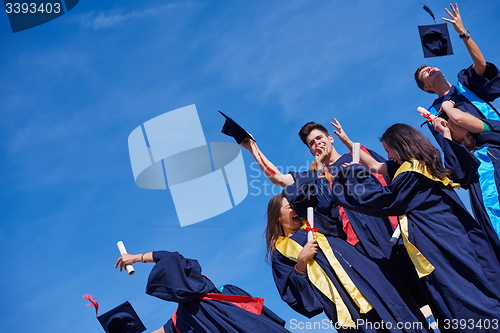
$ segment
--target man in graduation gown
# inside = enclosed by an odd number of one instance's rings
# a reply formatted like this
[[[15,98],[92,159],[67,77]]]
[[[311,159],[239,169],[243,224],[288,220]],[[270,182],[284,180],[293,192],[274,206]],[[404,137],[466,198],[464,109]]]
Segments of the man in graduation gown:
[[[491,229],[496,229],[496,234],[500,234],[500,204],[499,200],[500,178],[500,150],[500,132],[500,115],[490,103],[500,96],[500,73],[497,67],[491,63],[487,63],[479,48],[464,26],[457,6],[452,7],[451,20],[448,20],[460,35],[474,63],[470,67],[459,72],[457,85],[453,85],[446,80],[438,68],[425,65],[421,66],[415,73],[415,78],[419,87],[426,92],[438,95],[429,110],[435,114],[442,110],[443,102],[452,101],[456,108],[469,114],[485,122],[490,130],[477,133],[470,133],[475,143],[473,149],[474,159],[465,156],[455,144],[446,140],[430,126],[432,132],[444,152],[446,167],[452,170],[452,178],[469,191],[473,211],[476,217],[484,226],[485,232],[491,237],[493,242],[497,242],[498,237]],[[479,161],[479,170],[475,173],[470,171]]]
[[[205,276],[201,274],[201,268],[196,260],[185,258],[177,252],[156,251],[147,253],[134,255],[125,254],[118,258],[115,268],[120,265],[120,269],[137,262],[154,262],[155,264],[149,276],[146,288],[146,293],[164,300],[179,303],[178,307],[171,318],[164,326],[152,333],[187,333],[218,332],[249,333],[290,332],[284,328],[285,321],[263,305],[265,301],[261,298],[252,297],[245,291],[233,285],[225,285],[219,289]]]

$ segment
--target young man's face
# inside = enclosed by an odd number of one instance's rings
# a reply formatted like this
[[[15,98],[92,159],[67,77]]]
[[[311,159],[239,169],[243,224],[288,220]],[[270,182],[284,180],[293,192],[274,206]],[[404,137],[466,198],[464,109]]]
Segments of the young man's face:
[[[333,138],[325,133],[317,129],[315,129],[306,137],[306,141],[312,155],[316,156],[320,155],[325,149],[328,155],[332,150]]]
[[[418,76],[420,80],[424,83],[423,88],[424,92],[430,89],[434,83],[438,78],[440,79],[444,76],[439,69],[435,67],[427,66],[420,71]]]

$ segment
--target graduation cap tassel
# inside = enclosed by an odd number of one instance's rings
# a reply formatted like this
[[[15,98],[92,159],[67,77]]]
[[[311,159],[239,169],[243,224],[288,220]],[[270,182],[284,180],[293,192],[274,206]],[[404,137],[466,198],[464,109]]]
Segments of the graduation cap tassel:
[[[94,306],[96,313],[96,317],[98,316],[98,312],[99,306],[98,302],[93,299],[92,295],[88,294],[84,295],[82,297],[90,302],[90,303],[85,306],[87,306],[91,305]]]
[[[435,17],[432,11],[428,6],[424,4],[423,7],[424,10],[431,16],[434,21],[435,25],[436,24]]]

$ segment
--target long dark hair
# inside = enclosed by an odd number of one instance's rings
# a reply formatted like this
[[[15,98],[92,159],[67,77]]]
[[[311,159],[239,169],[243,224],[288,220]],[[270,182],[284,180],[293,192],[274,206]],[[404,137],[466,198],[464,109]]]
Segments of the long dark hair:
[[[267,262],[270,262],[276,250],[276,242],[280,236],[285,235],[280,222],[279,219],[281,215],[280,211],[281,209],[282,201],[284,197],[283,193],[280,192],[271,198],[268,204],[267,211],[267,225],[264,233],[266,241],[266,254],[265,258]]]
[[[443,167],[440,153],[436,147],[432,145],[426,137],[419,131],[413,127],[402,123],[397,123],[388,128],[382,136],[380,141],[395,151],[401,161],[410,161],[413,159],[420,161],[426,166],[431,174],[437,178],[442,179],[450,174],[450,170]]]

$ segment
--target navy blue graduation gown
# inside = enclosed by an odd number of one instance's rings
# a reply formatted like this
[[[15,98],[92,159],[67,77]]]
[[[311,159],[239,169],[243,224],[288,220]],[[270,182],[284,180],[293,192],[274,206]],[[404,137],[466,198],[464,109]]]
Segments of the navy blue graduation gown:
[[[374,217],[345,208],[345,212],[354,230],[359,239],[359,243],[355,245],[356,249],[376,263],[388,280],[397,288],[406,287],[416,283],[418,279],[401,241],[393,246],[389,242],[394,229],[390,221],[386,216]],[[323,226],[326,233],[346,240],[347,236],[342,227],[342,222],[337,205],[332,205],[330,192],[336,193],[340,189],[334,183],[332,189],[324,188],[318,195],[304,192],[306,187],[317,178],[317,171],[309,171],[311,172],[291,173],[296,182],[284,190],[284,194],[297,213],[302,218],[306,218],[307,207],[315,207],[316,211],[331,219]],[[334,163],[329,166],[329,172],[333,176],[342,171],[342,164],[352,162],[352,155],[344,154]],[[370,154],[378,161],[386,161],[382,157],[369,149]],[[391,182],[387,179],[387,183]],[[315,190],[311,188],[307,190]]]
[[[500,72],[496,66],[491,63],[487,63],[487,67],[483,76],[478,75],[472,67],[472,66],[459,72],[458,77],[458,81],[475,93],[479,98],[488,103],[493,101],[500,96]],[[432,107],[438,112],[443,102],[452,99],[456,104],[460,104],[460,109],[475,116],[480,119],[486,120],[483,114],[458,91],[455,86],[452,86],[449,92],[445,95],[434,100]],[[485,141],[492,134],[482,133],[481,137],[485,137]],[[494,109],[491,103],[490,106]]]
[[[395,289],[385,278],[377,266],[348,243],[338,237],[325,235],[338,260],[355,285],[367,300],[372,304],[373,308],[367,314],[360,314],[357,307],[338,279],[324,254],[320,248],[314,258],[330,278],[344,301],[354,321],[361,325],[350,329],[335,327],[340,332],[428,332],[425,323],[419,327],[409,328],[403,331],[397,328],[397,323],[415,323],[419,321],[413,314],[401,298]],[[327,297],[312,284],[306,275],[298,273],[294,268],[296,262],[286,257],[276,250],[272,259],[273,276],[281,298],[293,309],[299,313],[309,318],[323,312],[333,323],[337,323],[336,307]],[[303,247],[307,242],[307,232],[301,228],[291,238]],[[324,217],[319,213],[315,213],[315,224],[321,233],[327,233],[322,226]],[[383,321],[388,324],[377,330],[375,325]],[[371,326],[367,323],[376,324]]]
[[[479,161],[473,157],[473,159],[460,152],[445,139],[429,125],[431,131],[443,151],[445,158],[446,167],[454,171],[452,176],[454,181],[460,183],[462,187],[469,189],[469,195],[473,212],[477,220],[484,225],[486,232],[490,233],[492,228],[492,222],[485,208],[485,204],[483,200],[483,194],[479,182],[479,176],[475,173],[469,174],[470,170]],[[475,106],[465,97],[461,94],[455,86],[452,86],[448,94],[436,99],[431,106],[438,112],[443,102],[451,99],[455,102],[458,108],[486,122],[494,128],[494,132],[472,133],[475,143],[476,149],[486,148],[495,169],[494,177],[497,193],[500,188],[500,121],[489,119]],[[483,76],[478,75],[472,67],[462,70],[458,75],[458,80],[485,102],[489,104],[492,109],[496,111],[490,103],[500,96],[500,72],[494,64],[487,63],[487,67]],[[489,235],[494,242],[498,242],[498,225],[497,230],[494,234]],[[495,224],[498,224],[499,217],[495,217]]]
[[[451,170],[452,173],[450,177],[454,182],[459,183],[461,187],[468,190],[472,210],[476,219],[483,228],[485,235],[492,244],[495,251],[494,255],[500,260],[500,239],[494,228],[486,209],[480,184],[479,174],[477,170],[481,162],[462,145],[452,140],[448,140],[438,133],[430,126],[435,137],[443,152],[444,157],[445,167]],[[495,169],[494,179],[498,190],[500,183],[500,149],[489,146],[488,150]],[[497,134],[500,141],[500,133]],[[497,129],[500,130],[500,125]]]
[[[369,173],[366,168],[358,165],[352,165],[345,168],[346,172],[339,173],[338,181],[345,189],[342,195],[331,197],[336,203],[360,212],[377,216],[384,215],[408,215],[409,241],[416,246],[435,268],[432,273],[422,279],[433,298],[431,305],[437,318],[442,320],[451,319],[469,319],[477,323],[481,320],[493,321],[500,319],[499,282],[494,282],[486,276],[500,276],[500,266],[491,261],[492,248],[486,248],[489,244],[484,238],[481,227],[467,211],[452,188],[431,180],[420,174],[409,171],[398,175],[389,186],[383,187]],[[463,329],[457,328],[458,332],[498,332],[498,329],[472,328]],[[396,168],[389,163],[388,168],[390,174],[395,172]],[[480,238],[484,240],[482,249],[476,247],[480,242]]]
[[[264,306],[261,315],[254,314],[235,305],[224,301],[204,300],[198,299],[208,293],[220,293],[213,283],[201,273],[201,268],[196,260],[185,258],[177,252],[155,251],[152,256],[156,264],[150,273],[146,289],[146,293],[164,300],[178,303],[176,324],[182,333],[223,332],[245,333],[264,332],[290,332],[284,328],[285,321]],[[247,292],[233,285],[225,285],[221,294],[250,296]],[[166,333],[177,333],[171,319],[163,326]]]

